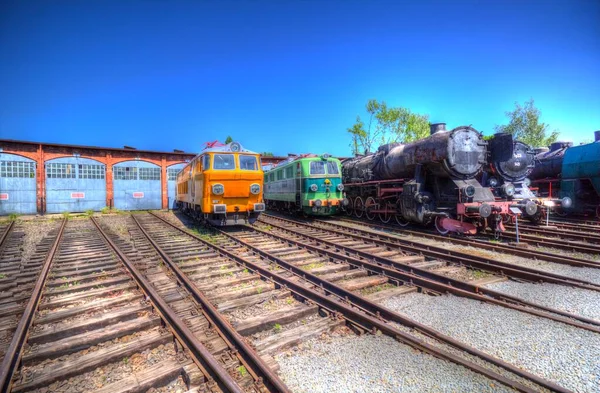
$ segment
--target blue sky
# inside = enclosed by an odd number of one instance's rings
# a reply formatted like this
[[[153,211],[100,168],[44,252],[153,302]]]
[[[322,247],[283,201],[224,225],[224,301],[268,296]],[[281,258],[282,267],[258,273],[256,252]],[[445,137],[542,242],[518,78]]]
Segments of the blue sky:
[[[358,115],[364,115],[364,105],[371,97],[429,115],[432,122],[445,121],[450,128],[467,123],[489,135],[495,125],[505,122],[504,112],[532,97],[542,112],[542,120],[574,142],[591,139],[600,126],[600,1],[578,1],[342,1],[94,1],[80,1],[3,1],[0,5],[0,138],[119,147],[127,144],[142,149],[199,151],[204,142],[232,136],[249,149],[284,154],[296,151],[348,155],[350,138],[346,131]]]

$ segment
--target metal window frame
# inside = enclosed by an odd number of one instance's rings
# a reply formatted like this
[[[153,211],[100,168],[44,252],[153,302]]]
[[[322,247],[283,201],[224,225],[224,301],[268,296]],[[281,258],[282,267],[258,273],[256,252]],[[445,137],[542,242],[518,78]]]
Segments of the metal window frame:
[[[35,162],[19,161],[0,161],[0,178],[35,178]]]
[[[113,174],[114,180],[138,180],[138,169],[139,168],[135,167],[115,166],[113,169]]]

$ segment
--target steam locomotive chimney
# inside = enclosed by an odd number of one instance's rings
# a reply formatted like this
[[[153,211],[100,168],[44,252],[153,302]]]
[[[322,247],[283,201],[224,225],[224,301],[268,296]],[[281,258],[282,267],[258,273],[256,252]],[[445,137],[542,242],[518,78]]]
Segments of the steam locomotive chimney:
[[[572,146],[573,144],[572,142],[562,141],[556,141],[558,142],[553,142],[550,146],[550,150],[551,152],[559,150],[559,149]]]
[[[430,134],[432,135],[438,132],[442,131],[446,131],[446,123],[432,123],[434,124],[430,124]]]
[[[600,130],[596,131],[594,133],[595,138],[595,142],[600,142]]]

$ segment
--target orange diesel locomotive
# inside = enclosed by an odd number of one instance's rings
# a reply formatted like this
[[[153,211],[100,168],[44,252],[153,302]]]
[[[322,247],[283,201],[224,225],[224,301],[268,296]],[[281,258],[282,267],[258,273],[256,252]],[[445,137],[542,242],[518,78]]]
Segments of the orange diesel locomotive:
[[[217,226],[235,225],[245,223],[253,223],[265,208],[263,200],[263,172],[261,168],[260,155],[242,148],[236,141],[226,145],[217,146],[211,145],[205,149],[180,171],[177,176],[177,207],[184,212],[201,221]]]

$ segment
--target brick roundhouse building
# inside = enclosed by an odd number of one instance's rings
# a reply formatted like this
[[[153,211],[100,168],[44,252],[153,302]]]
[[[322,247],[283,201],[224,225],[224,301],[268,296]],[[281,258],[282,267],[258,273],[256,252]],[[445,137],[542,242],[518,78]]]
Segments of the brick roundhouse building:
[[[149,151],[126,147],[122,148],[96,147],[0,139],[0,215],[15,214],[36,214],[70,212],[98,211],[105,207],[116,208],[122,210],[164,209],[171,208],[175,200],[175,181],[177,172],[197,154],[175,150],[171,152]],[[288,157],[262,157],[262,165],[275,164]]]

